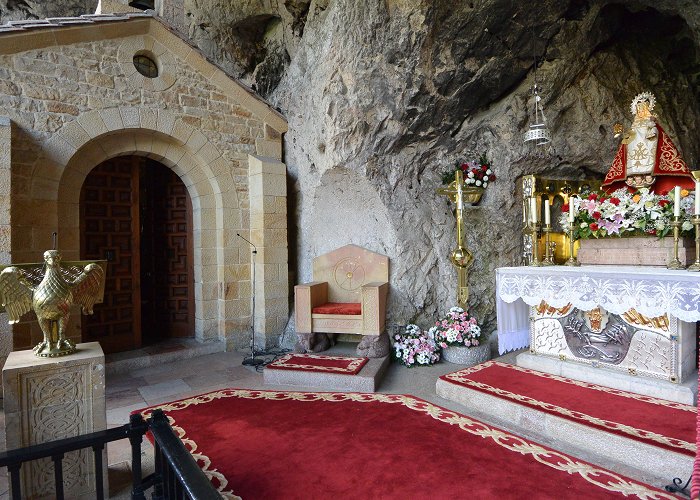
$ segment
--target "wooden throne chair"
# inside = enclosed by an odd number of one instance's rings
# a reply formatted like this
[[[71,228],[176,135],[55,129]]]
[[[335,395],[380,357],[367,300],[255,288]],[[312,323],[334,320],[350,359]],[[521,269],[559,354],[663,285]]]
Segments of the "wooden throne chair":
[[[358,348],[358,354],[370,357],[383,357],[389,353],[390,347],[388,336],[384,334],[386,318],[386,307],[388,291],[388,257],[354,245],[348,245],[313,259],[312,272],[313,282],[295,286],[295,324],[298,341],[295,351],[300,352],[318,352],[326,349],[335,343],[335,333],[362,335]]]

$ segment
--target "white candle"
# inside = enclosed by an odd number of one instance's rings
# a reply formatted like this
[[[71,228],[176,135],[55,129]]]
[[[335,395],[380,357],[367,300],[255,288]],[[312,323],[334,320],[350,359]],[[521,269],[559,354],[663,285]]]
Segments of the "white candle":
[[[549,199],[546,199],[544,209],[545,209],[544,214],[544,221],[545,225],[549,225],[551,224],[550,203]]]
[[[694,214],[696,215],[700,215],[700,181],[696,181],[695,184],[695,197]]]
[[[569,202],[569,208],[568,219],[569,223],[573,223],[575,218],[574,197],[570,197]]]
[[[674,217],[679,217],[680,215],[680,193],[681,189],[680,186],[676,186],[674,190],[674,212],[673,210]]]
[[[530,199],[530,220],[533,224],[537,223],[537,209],[536,198],[532,197]]]

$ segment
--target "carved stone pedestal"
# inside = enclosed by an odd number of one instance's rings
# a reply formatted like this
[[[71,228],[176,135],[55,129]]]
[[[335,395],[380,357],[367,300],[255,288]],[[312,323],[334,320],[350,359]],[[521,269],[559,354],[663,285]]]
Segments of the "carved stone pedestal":
[[[55,358],[40,358],[35,356],[31,350],[11,352],[2,371],[3,381],[6,443],[9,450],[106,429],[105,380],[104,354],[98,342],[78,344],[76,353],[68,356]],[[66,498],[95,498],[95,468],[93,451],[88,449],[69,453],[63,459],[64,490]],[[21,468],[23,499],[54,498],[54,468],[50,458],[25,464]],[[106,449],[103,453],[103,470],[105,498],[108,494]]]

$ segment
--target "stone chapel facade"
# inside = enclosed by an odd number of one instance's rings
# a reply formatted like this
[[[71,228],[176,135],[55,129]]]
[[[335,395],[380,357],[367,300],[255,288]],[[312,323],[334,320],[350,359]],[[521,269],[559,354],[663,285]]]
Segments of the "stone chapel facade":
[[[159,20],[146,12],[18,22],[0,27],[0,263],[41,262],[43,252],[52,246],[51,232],[58,231],[58,247],[65,260],[79,260],[91,248],[126,273],[115,286],[122,291],[142,287],[147,275],[127,274],[139,266],[136,245],[147,236],[127,204],[134,206],[136,194],[126,201],[121,190],[108,188],[92,190],[101,194],[92,207],[113,207],[96,218],[104,229],[122,225],[120,237],[93,237],[86,226],[86,180],[97,167],[122,171],[129,157],[142,166],[131,178],[143,178],[150,165],[159,164],[174,172],[188,206],[189,242],[181,261],[191,275],[191,288],[183,292],[191,303],[189,331],[183,333],[203,341],[223,340],[228,348],[247,346],[251,320],[251,248],[237,233],[257,245],[255,329],[257,345],[271,345],[288,322],[288,286],[286,190],[286,169],[282,160],[282,134],[288,129],[284,118],[245,86],[233,79]],[[30,318],[10,329],[3,314],[0,356],[35,345],[42,333]],[[77,311],[73,312],[71,335],[77,342],[86,340]],[[138,310],[116,307],[117,297],[114,304],[97,305],[115,311],[110,318],[139,314]],[[93,178],[92,185],[116,183],[116,177]],[[135,62],[153,63],[144,75]],[[140,338],[127,348],[139,347]]]

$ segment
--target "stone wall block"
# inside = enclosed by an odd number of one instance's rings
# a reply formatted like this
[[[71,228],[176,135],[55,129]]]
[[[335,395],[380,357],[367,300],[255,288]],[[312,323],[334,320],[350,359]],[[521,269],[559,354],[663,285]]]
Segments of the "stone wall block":
[[[140,123],[140,127],[144,129],[151,130],[157,130],[157,125],[158,115],[157,110],[153,109],[143,108],[139,108]]]
[[[140,127],[140,120],[139,109],[134,107],[120,107],[119,110],[125,128],[136,128]]]
[[[121,114],[118,108],[107,108],[99,110],[99,113],[105,125],[109,131],[121,130],[121,129],[125,128]]]
[[[47,157],[59,164],[66,165],[71,158],[76,152],[76,148],[67,142],[61,137],[58,135],[53,135],[45,144],[44,149]]]
[[[176,116],[171,112],[160,108],[157,112],[158,117],[156,129],[166,135],[171,135],[176,120]]]
[[[85,144],[90,141],[91,137],[84,129],[77,120],[75,120],[68,123],[62,127],[61,132],[62,137],[77,150]]]
[[[78,116],[77,121],[90,138],[95,138],[109,131],[108,130],[99,112],[97,111],[93,111],[85,113]]]
[[[281,140],[256,139],[256,152],[257,156],[273,158],[281,161],[282,157],[282,147]]]
[[[181,142],[182,144],[186,144],[192,134],[194,130],[192,127],[180,119],[177,119],[173,127],[172,131],[170,135]]]

